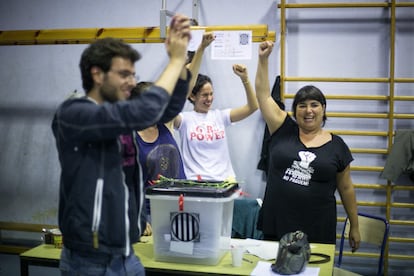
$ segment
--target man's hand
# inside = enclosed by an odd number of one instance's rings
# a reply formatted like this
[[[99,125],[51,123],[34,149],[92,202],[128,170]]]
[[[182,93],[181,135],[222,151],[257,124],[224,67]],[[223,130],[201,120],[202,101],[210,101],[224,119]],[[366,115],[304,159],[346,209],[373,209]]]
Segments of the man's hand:
[[[187,50],[188,43],[191,37],[190,26],[190,19],[186,16],[177,14],[173,17],[171,21],[167,39],[166,40],[166,46],[168,54],[170,57],[170,59],[177,59],[184,62],[186,58]]]
[[[143,236],[151,236],[152,234],[152,228],[151,226],[147,221],[146,226],[146,227],[143,233]]]

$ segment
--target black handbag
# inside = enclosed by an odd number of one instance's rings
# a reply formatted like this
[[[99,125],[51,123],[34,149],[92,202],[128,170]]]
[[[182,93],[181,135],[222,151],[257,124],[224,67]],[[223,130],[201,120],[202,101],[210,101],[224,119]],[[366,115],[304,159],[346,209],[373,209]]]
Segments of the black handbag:
[[[279,274],[286,275],[298,274],[303,271],[308,263],[324,263],[330,261],[330,256],[322,253],[311,253],[310,246],[306,234],[301,231],[296,231],[285,234],[280,240],[279,243],[279,247],[275,263],[271,267],[273,271]],[[315,255],[321,257],[322,259],[315,261],[309,261],[311,255]]]

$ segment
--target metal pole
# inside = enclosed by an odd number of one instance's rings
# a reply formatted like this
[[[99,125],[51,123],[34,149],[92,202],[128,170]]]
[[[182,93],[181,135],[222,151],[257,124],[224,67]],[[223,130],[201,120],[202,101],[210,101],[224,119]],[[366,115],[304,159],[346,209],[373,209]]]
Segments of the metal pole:
[[[198,23],[199,21],[199,0],[193,0],[192,3],[192,19],[195,19]]]

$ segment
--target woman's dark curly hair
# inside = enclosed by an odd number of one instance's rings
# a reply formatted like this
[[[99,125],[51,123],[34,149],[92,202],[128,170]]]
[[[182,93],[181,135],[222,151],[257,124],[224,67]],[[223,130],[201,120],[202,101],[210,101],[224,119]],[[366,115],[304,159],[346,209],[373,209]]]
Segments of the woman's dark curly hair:
[[[131,90],[131,94],[129,99],[133,99],[139,97],[145,90],[150,89],[148,88],[154,85],[154,83],[152,82],[146,81],[142,81],[138,83],[137,83],[135,87]]]

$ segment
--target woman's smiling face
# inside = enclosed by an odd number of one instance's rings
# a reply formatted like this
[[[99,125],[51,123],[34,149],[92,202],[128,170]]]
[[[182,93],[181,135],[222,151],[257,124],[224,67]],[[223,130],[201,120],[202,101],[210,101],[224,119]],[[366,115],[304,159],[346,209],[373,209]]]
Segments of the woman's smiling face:
[[[298,103],[296,107],[296,120],[300,128],[304,129],[309,131],[318,129],[322,127],[323,119],[325,112],[325,107],[319,101],[315,100],[310,100],[310,99],[303,102]]]
[[[213,99],[213,88],[211,83],[207,81],[195,95],[193,94],[191,95],[191,99],[193,102],[195,111],[201,113],[207,113],[210,109],[212,105]]]

